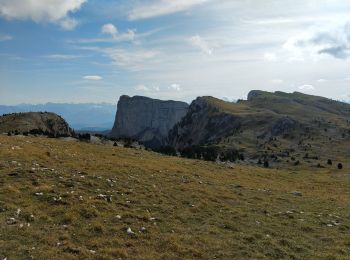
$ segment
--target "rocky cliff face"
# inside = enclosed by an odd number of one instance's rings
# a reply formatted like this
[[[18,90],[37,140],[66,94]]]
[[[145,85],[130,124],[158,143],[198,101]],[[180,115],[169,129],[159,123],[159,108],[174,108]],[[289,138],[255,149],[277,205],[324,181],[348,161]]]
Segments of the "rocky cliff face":
[[[166,144],[169,130],[172,129],[175,124],[179,122],[186,113],[188,108],[188,104],[183,102],[173,101],[163,101],[140,96],[130,97],[125,95],[120,97],[118,104],[117,112],[114,126],[110,135],[117,138],[132,138],[137,140],[152,148],[156,148]]]
[[[209,101],[214,99],[210,97],[200,97],[192,102],[186,115],[169,133],[169,144],[179,151],[187,147],[195,145],[202,145],[209,144],[224,137],[232,134],[239,129],[242,120],[237,116],[225,113],[218,113],[217,109]]]
[[[35,112],[30,112],[26,113],[17,113],[5,115],[0,117],[0,133],[16,132],[21,134],[26,133],[44,134],[57,137],[58,136],[72,136],[72,131],[69,126],[67,122],[61,117],[53,113]]]

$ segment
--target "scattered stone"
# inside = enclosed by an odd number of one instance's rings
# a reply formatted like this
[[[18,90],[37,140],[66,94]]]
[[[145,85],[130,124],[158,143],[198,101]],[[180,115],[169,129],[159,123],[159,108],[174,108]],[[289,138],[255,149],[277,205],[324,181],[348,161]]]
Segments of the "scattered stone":
[[[21,212],[21,209],[18,208],[15,214],[16,217],[18,218]]]
[[[97,198],[102,199],[108,202],[112,202],[112,195],[106,195],[101,194],[97,195]]]
[[[17,222],[15,218],[8,218],[6,222],[8,225],[13,225],[17,223],[15,222]]]
[[[127,229],[127,234],[131,235],[135,235],[135,234],[131,229],[129,226]]]
[[[332,220],[331,223],[335,226],[341,225],[340,224],[339,220]]]
[[[120,215],[116,215],[117,220],[118,219],[121,219],[121,216]]]
[[[290,193],[293,195],[296,196],[303,196],[302,192],[296,191],[294,191]]]
[[[141,227],[140,232],[144,233],[145,232],[147,231],[145,227]]]
[[[43,193],[42,192],[38,192],[34,194],[37,196],[43,196]]]

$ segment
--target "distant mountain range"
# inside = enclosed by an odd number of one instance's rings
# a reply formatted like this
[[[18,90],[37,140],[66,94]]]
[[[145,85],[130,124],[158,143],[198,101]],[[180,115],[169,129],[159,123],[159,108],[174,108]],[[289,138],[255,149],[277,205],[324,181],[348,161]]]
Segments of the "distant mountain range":
[[[8,106],[0,105],[0,115],[12,113],[25,112],[50,112],[55,113],[63,117],[69,124],[73,129],[80,131],[102,131],[111,130],[113,126],[114,121],[116,112],[116,105],[108,103],[83,103],[79,104],[63,103],[47,103],[45,104],[40,104],[36,105],[30,104],[21,104],[13,106]]]

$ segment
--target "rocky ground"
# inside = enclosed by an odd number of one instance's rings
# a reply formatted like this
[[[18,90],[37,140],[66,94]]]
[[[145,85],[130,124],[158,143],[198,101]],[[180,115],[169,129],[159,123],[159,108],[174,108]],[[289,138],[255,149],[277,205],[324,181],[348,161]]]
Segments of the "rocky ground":
[[[346,166],[340,170],[334,165],[323,168],[297,167],[289,169],[266,169],[244,165],[222,164],[164,156],[142,150],[91,144],[44,138],[0,136],[0,259],[187,259],[280,258],[303,259],[308,258],[347,259],[350,255],[350,169]]]

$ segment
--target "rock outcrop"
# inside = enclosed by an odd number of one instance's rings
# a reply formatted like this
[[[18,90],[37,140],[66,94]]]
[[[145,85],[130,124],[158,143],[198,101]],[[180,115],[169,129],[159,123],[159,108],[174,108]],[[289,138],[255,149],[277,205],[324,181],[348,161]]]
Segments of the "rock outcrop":
[[[179,151],[187,147],[195,145],[202,145],[209,144],[224,137],[234,133],[240,127],[241,121],[240,117],[232,114],[224,113],[216,113],[218,112],[211,101],[215,101],[215,99],[211,97],[199,97],[192,102],[186,115],[169,133],[169,144]]]
[[[110,134],[112,137],[119,138],[130,138],[135,139],[143,143],[147,147],[156,148],[166,144],[169,130],[173,128],[176,123],[178,123],[187,112],[188,104],[183,102],[173,101],[163,101],[140,96],[130,97],[125,95],[120,97],[118,104],[116,117],[114,126]]]
[[[282,160],[277,158],[279,154],[286,154],[295,153],[294,159],[306,152],[319,155],[320,147],[326,151],[335,148],[334,144],[346,146],[346,141],[350,140],[350,105],[321,97],[308,95],[296,92],[292,93],[277,92],[251,91],[247,100],[242,100],[236,103],[228,102],[211,97],[200,97],[193,101],[186,115],[169,133],[168,139],[171,146],[181,153],[185,152],[189,154],[202,152],[201,156],[196,155],[192,158],[204,157],[211,147],[219,151],[225,151],[233,149],[245,154],[247,158],[259,158],[263,161],[269,157],[275,160]],[[338,153],[333,150],[333,154]]]
[[[72,136],[72,131],[69,126],[67,122],[61,117],[56,114],[52,113],[42,112],[29,112],[27,113],[16,113],[4,115],[0,117],[0,133],[14,133],[23,134],[27,133],[32,134],[42,134],[51,136],[55,137],[64,136]]]

